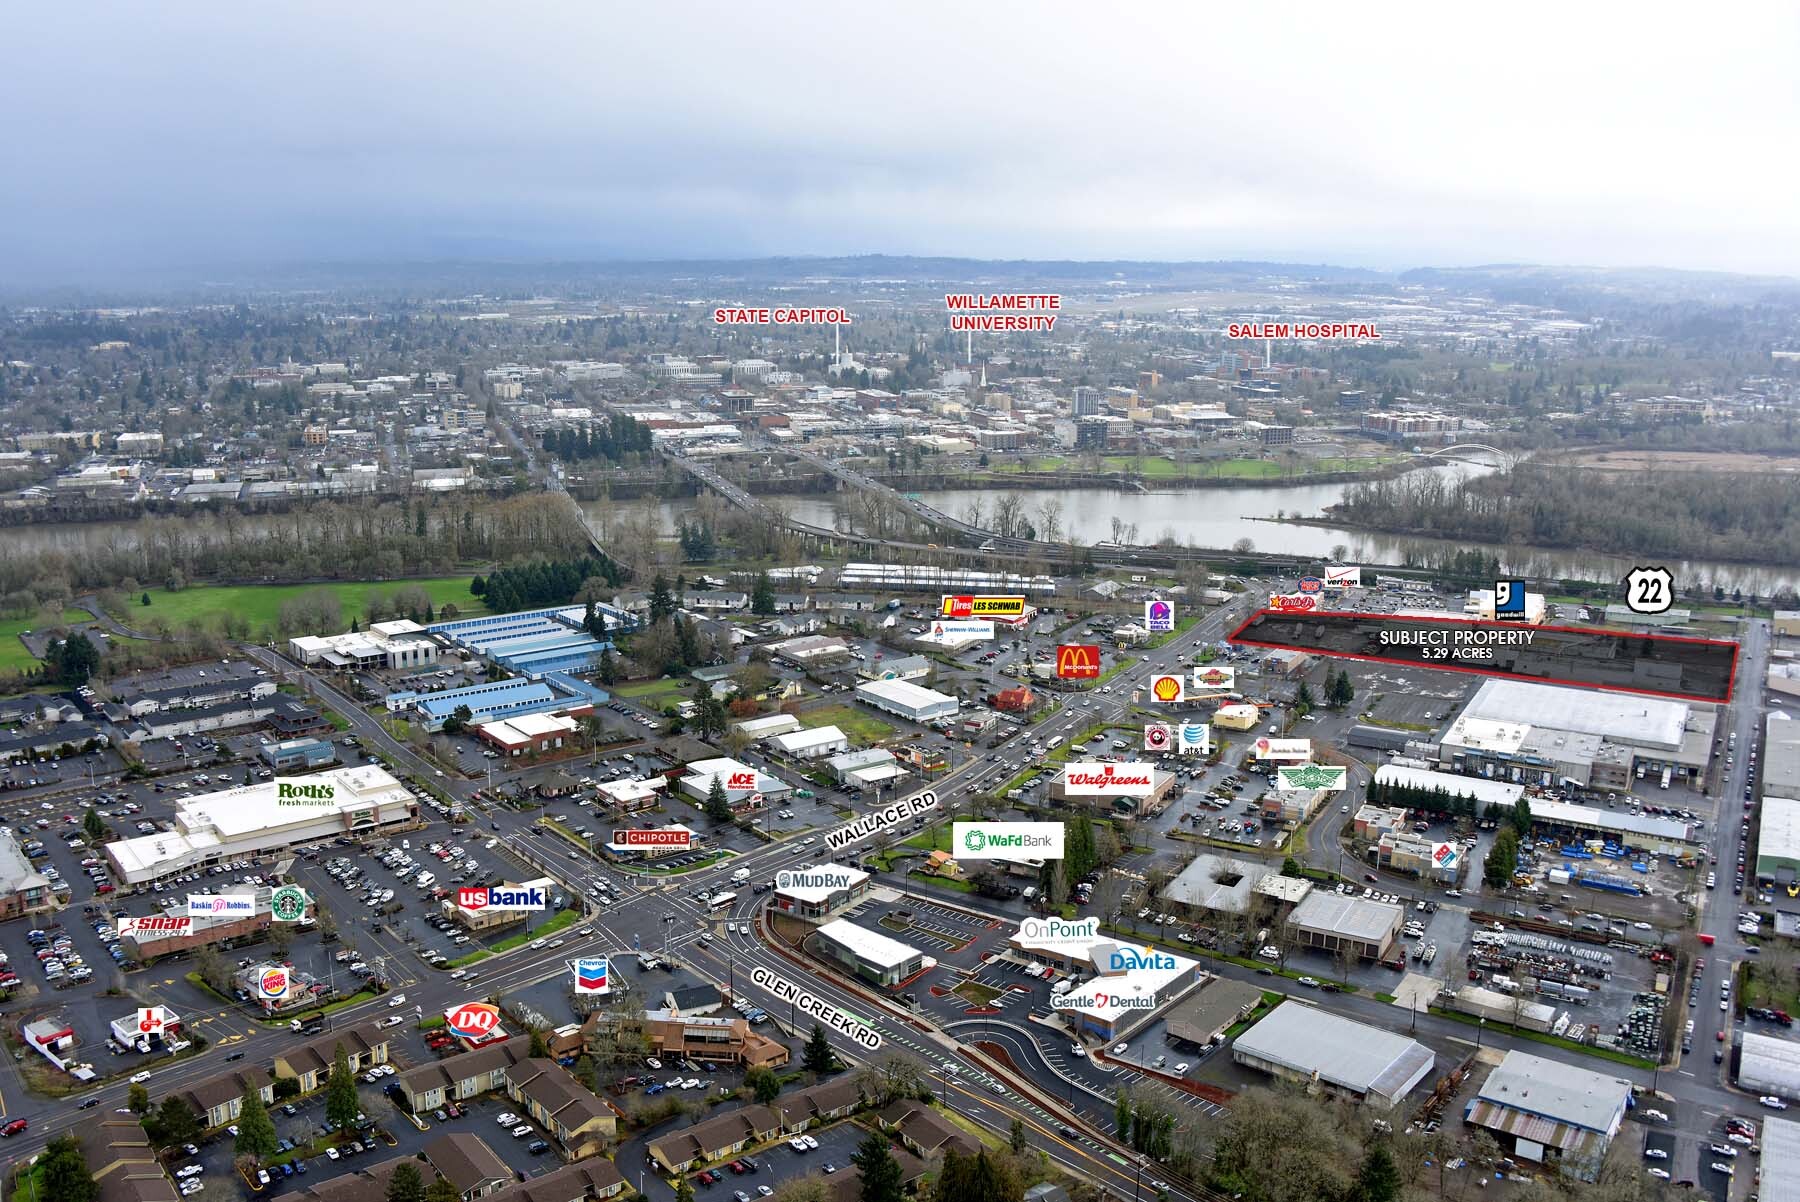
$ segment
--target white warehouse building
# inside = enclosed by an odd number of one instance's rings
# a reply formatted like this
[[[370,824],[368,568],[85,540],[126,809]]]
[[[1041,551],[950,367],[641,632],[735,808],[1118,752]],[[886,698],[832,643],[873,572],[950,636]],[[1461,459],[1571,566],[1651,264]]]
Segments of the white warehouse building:
[[[958,698],[900,680],[871,681],[855,687],[855,694],[858,699],[876,709],[895,714],[915,722],[926,723],[956,716],[960,705]]]
[[[801,759],[814,759],[838,754],[849,750],[849,742],[847,737],[835,724],[823,727],[793,731],[772,736],[768,741],[771,746],[788,755]]]

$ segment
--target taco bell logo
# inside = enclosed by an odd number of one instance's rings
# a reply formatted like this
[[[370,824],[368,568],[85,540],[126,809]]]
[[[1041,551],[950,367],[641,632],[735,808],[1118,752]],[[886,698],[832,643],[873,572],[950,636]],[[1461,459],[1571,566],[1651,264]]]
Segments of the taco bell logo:
[[[1174,613],[1172,603],[1159,599],[1153,599],[1145,603],[1145,627],[1152,633],[1165,633],[1172,632],[1174,628]]]

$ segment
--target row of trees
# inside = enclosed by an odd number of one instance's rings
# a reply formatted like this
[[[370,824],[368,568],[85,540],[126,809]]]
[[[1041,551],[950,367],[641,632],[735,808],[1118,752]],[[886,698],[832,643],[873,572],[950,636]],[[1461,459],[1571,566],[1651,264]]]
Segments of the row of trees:
[[[569,462],[586,462],[596,460],[618,463],[637,460],[649,455],[652,449],[651,428],[626,415],[615,414],[605,420],[545,431],[542,444],[547,452]]]
[[[571,603],[589,582],[599,580],[604,587],[617,588],[624,582],[625,574],[621,567],[607,559],[585,556],[571,559],[543,559],[499,569],[484,577],[477,575],[471,581],[470,592],[482,598],[491,612],[500,613]]]

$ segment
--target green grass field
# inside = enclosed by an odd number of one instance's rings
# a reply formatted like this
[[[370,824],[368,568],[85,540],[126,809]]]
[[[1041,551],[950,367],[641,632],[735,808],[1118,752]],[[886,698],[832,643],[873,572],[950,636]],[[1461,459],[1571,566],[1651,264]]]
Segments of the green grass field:
[[[691,681],[671,678],[660,678],[655,680],[641,681],[618,685],[612,691],[619,696],[636,702],[651,710],[660,712],[664,706],[692,699],[690,689]]]
[[[312,590],[325,589],[338,595],[347,622],[353,616],[361,623],[366,603],[372,595],[391,593],[405,585],[424,587],[436,609],[453,602],[462,617],[486,613],[485,605],[468,591],[470,575],[451,577],[374,582],[249,586],[194,585],[174,593],[161,589],[148,590],[152,604],[146,608],[135,599],[115,616],[127,626],[138,626],[157,616],[177,628],[195,621],[214,625],[227,613],[242,615],[255,627],[275,627],[281,604]]]
[[[808,728],[836,725],[854,740],[865,745],[889,739],[895,735],[896,728],[870,712],[848,705],[827,706],[807,711],[800,717]]]
[[[19,637],[24,632],[53,625],[34,617],[12,621],[0,622],[0,671],[21,672],[37,667],[39,661],[28,652]],[[63,610],[61,621],[66,624],[92,620],[92,615],[81,609]]]

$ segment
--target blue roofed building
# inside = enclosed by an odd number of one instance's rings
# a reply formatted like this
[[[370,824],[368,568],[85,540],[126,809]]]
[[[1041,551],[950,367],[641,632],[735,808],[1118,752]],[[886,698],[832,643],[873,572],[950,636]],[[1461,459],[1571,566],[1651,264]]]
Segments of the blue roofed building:
[[[610,606],[597,606],[610,637],[598,639],[582,628],[586,608],[577,606],[484,616],[431,625],[430,632],[511,671],[527,675],[592,671],[598,667],[603,652],[612,647],[611,632],[634,629],[638,621],[633,615]]]

